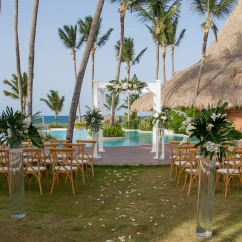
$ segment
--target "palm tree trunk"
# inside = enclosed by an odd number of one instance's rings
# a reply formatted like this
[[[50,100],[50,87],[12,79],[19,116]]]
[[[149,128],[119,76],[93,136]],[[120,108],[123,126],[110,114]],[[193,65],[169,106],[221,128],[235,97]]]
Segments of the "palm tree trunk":
[[[171,45],[171,49],[172,63],[172,77],[173,77],[175,73],[174,68],[174,52],[175,48],[174,45]]]
[[[54,125],[56,125],[57,118],[58,114],[56,113],[55,112],[54,121]]]
[[[159,38],[157,34],[156,36],[156,80],[158,80],[159,76]]]
[[[95,61],[95,50],[93,46],[92,51],[92,106],[94,109],[94,75]]]
[[[100,17],[104,3],[104,0],[98,0],[96,8],[95,13],[90,31],[85,49],[79,71],[77,77],[76,83],[73,94],[72,101],[69,114],[68,126],[66,134],[66,139],[70,142],[72,142],[73,136],[74,123],[75,121],[76,113],[82,85],[85,72],[89,57],[96,33],[97,28]]]
[[[26,97],[23,97],[23,114],[26,115],[26,104],[27,102]]]
[[[118,59],[116,73],[115,80],[119,80],[120,72],[122,57],[123,50],[124,32],[124,25],[125,13],[120,12],[120,23],[121,27],[120,38],[120,46]],[[115,102],[114,98],[114,92],[112,95],[111,111],[110,118],[110,125],[114,125],[114,117],[115,113],[114,106]]]
[[[27,91],[28,111],[28,115],[29,113],[31,117],[32,115],[32,107],[33,87],[34,69],[34,62],[35,46],[35,42],[36,30],[37,20],[38,10],[39,0],[34,0],[33,10],[32,21],[30,36],[29,49],[28,69],[28,78]]]
[[[23,112],[23,98],[22,81],[21,69],[20,58],[19,44],[18,33],[18,0],[15,0],[15,8],[14,25],[14,35],[15,41],[16,59],[16,67],[18,80],[18,84],[19,100],[19,110],[22,114]]]
[[[162,45],[163,53],[162,57],[163,59],[163,64],[162,62],[163,70],[163,80],[165,84],[166,80],[166,45],[164,42]]]
[[[76,53],[73,53],[74,67],[75,80],[77,81],[77,77],[76,62]],[[80,105],[80,101],[79,99],[78,106],[78,118],[80,122],[81,120],[81,114]]]
[[[129,129],[130,115],[130,94],[128,90],[128,127]],[[127,63],[127,70],[128,80],[130,80],[130,70],[131,68],[130,63]]]
[[[197,79],[196,84],[192,106],[194,106],[196,102],[196,100],[198,93],[199,86],[203,70],[205,64],[205,60],[206,48],[208,36],[209,32],[208,31],[204,31],[203,45],[202,48],[202,56],[199,70]]]

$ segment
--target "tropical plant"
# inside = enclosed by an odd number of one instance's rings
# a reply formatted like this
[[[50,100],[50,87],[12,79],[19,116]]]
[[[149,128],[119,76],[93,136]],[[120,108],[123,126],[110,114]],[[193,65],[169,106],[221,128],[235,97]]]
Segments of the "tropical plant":
[[[102,130],[103,123],[102,125],[103,118],[104,120],[102,113],[101,115],[101,111],[97,108],[90,109],[88,106],[86,106],[88,110],[84,116],[84,118],[86,122],[86,129],[90,129],[91,131],[98,132],[101,128]]]
[[[194,97],[193,104],[195,104],[197,95],[198,95],[199,86],[203,70],[205,63],[206,52],[207,42],[209,34],[211,28],[215,36],[216,42],[217,40],[217,32],[218,30],[216,25],[214,21],[214,19],[218,19],[227,16],[232,10],[237,2],[237,0],[189,0],[189,1],[191,5],[191,10],[201,16],[201,15],[204,16],[205,20],[201,25],[203,30],[204,35],[203,37],[202,52],[202,56],[200,61],[200,65],[198,74],[194,93]]]
[[[33,144],[34,145],[38,147],[42,147],[42,142],[39,134],[37,129],[34,125],[33,127],[32,121],[30,116],[26,116],[18,111],[14,112],[12,108],[7,107],[6,109],[7,110],[2,112],[2,115],[0,121],[0,143],[2,144],[6,144],[8,147],[13,148],[17,148],[21,147],[21,143],[24,139],[25,136],[28,136],[31,140]]]
[[[118,93],[113,94],[115,95],[115,99],[114,110],[115,110],[114,115],[115,113],[115,112],[120,110],[125,107],[124,106],[122,103],[122,105],[118,105],[120,104],[120,98]],[[105,102],[104,106],[109,110],[111,110],[112,96],[112,94],[106,94],[105,97],[106,104]]]
[[[151,23],[151,26],[146,25],[150,32],[153,37],[155,37],[156,47],[156,80],[158,80],[159,76],[159,50],[160,44],[162,44],[163,52],[163,77],[164,81],[166,81],[165,72],[165,60],[167,40],[167,27],[169,23],[169,22],[174,21],[175,18],[179,16],[179,14],[180,0],[176,0],[170,5],[169,6],[170,0],[156,1],[158,0],[150,0],[148,4],[144,7],[139,6],[138,9],[137,16],[142,23]]]
[[[17,73],[18,89],[19,105],[19,109],[22,113],[24,112],[23,105],[23,95],[22,82],[23,82],[21,73],[21,69],[20,54],[19,47],[18,30],[18,0],[15,0],[15,7],[14,24],[14,36],[15,42],[16,60]]]
[[[74,26],[70,25],[71,26],[65,25],[64,24],[63,29],[59,28],[58,31],[60,39],[62,40],[64,45],[66,48],[71,50],[71,54],[73,59],[74,65],[74,70],[75,82],[77,78],[76,61],[76,52],[79,47],[80,47],[81,43],[77,43],[77,25]],[[81,115],[80,105],[80,101],[79,99],[78,106],[78,115],[80,121]]]
[[[139,127],[140,122],[139,118],[137,118],[132,120],[131,120],[123,123],[123,127],[126,129],[138,129]]]
[[[118,11],[120,15],[120,46],[118,58],[116,72],[114,81],[115,80],[119,80],[120,72],[121,65],[123,52],[124,32],[124,23],[126,11],[129,10],[132,12],[136,10],[138,6],[139,6],[146,3],[149,0],[109,0],[110,4],[111,3],[119,4],[119,8]],[[114,95],[113,93],[112,99],[112,103],[110,123],[112,126],[114,123]]]
[[[219,104],[216,108],[212,108],[203,112],[194,119],[187,117],[185,113],[180,112],[179,114],[185,117],[187,119],[183,123],[183,128],[186,132],[189,137],[195,137],[200,141],[194,146],[200,148],[200,153],[206,157],[209,156],[211,160],[216,155],[221,162],[223,158],[226,158],[226,154],[230,154],[231,153],[228,149],[229,146],[235,146],[234,140],[238,140],[242,138],[242,133],[236,130],[232,123],[228,121],[225,113],[225,109],[228,105],[227,101],[221,105]]]
[[[92,104],[94,108],[94,83],[93,83],[95,79],[94,75],[95,67],[95,53],[97,49],[103,47],[109,39],[110,35],[113,30],[113,28],[110,28],[104,35],[100,36],[101,29],[102,23],[102,18],[100,18],[97,29],[93,44],[91,49],[92,61]],[[78,20],[78,21],[80,32],[82,36],[80,41],[81,43],[86,42],[87,42],[91,27],[93,19],[93,17],[91,16],[87,16],[84,21],[81,19]]]
[[[27,93],[28,111],[28,115],[29,113],[31,117],[32,115],[32,99],[33,93],[32,86],[33,88],[34,70],[34,63],[35,45],[35,38],[36,34],[37,18],[38,12],[39,0],[34,0],[32,16],[31,30],[30,35],[29,47],[28,68],[28,78]]]
[[[195,107],[185,109],[181,107],[177,107],[177,108],[170,110],[168,118],[168,129],[175,131],[173,132],[177,134],[183,133],[181,134],[186,134],[184,130],[182,128],[181,130],[182,124],[182,122],[184,122],[186,118],[184,116],[180,115],[179,116],[179,112],[183,112],[185,113],[187,117],[194,118],[198,115],[199,112],[197,111]]]
[[[121,125],[117,122],[116,121],[112,127],[108,122],[105,122],[103,126],[103,136],[106,137],[124,137],[125,135],[125,131],[123,130]]]
[[[56,124],[57,118],[59,113],[62,111],[65,99],[65,96],[60,97],[58,93],[58,91],[52,90],[50,90],[50,94],[47,94],[47,99],[40,98],[40,100],[45,102],[50,109],[55,112],[54,117],[54,124]]]
[[[151,116],[150,116],[148,117],[147,117],[142,120],[141,121],[139,125],[139,129],[142,131],[151,131],[153,130],[153,126],[152,121],[153,120]]]
[[[177,38],[177,34],[178,20],[179,18],[177,17],[171,24],[169,32],[168,40],[168,44],[169,44],[171,48],[172,64],[172,76],[174,76],[175,72],[174,56],[175,52],[175,47],[178,47],[181,43],[184,37],[186,30],[187,29],[182,29],[178,37]]]
[[[79,71],[77,77],[77,79],[74,91],[70,108],[68,124],[68,126],[66,134],[66,139],[70,142],[72,142],[74,125],[75,122],[76,112],[80,95],[82,85],[85,72],[88,61],[93,43],[95,39],[96,31],[97,30],[100,17],[104,3],[104,0],[98,0],[96,7],[91,29],[89,35],[89,36],[83,55],[82,60]]]
[[[11,91],[3,90],[4,95],[14,99],[19,99],[19,86],[18,79],[17,75],[13,74],[12,75],[12,80],[3,80],[3,83],[10,87],[12,89]],[[23,113],[26,114],[27,95],[27,81],[28,79],[27,74],[25,71],[22,76],[22,85],[23,103]]]

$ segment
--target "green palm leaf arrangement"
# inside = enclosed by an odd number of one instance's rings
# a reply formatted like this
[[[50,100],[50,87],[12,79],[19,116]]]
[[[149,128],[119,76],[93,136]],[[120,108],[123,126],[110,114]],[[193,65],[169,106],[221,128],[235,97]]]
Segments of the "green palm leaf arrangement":
[[[86,129],[90,129],[91,131],[98,132],[103,127],[102,120],[104,119],[102,113],[101,115],[101,111],[97,108],[95,108],[91,109],[90,107],[86,106],[88,110],[84,116],[84,118],[86,122]]]

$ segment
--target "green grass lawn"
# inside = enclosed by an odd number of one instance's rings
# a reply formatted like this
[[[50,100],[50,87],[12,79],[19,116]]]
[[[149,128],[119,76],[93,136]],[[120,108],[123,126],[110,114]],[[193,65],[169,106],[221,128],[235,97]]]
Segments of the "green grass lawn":
[[[62,181],[59,190],[55,189],[52,195],[46,190],[43,179],[43,195],[40,196],[37,181],[33,178],[31,189],[27,190],[26,182],[26,217],[22,219],[12,219],[10,215],[10,206],[9,197],[3,176],[0,177],[0,242],[19,241],[73,241],[90,242],[122,241],[122,235],[125,241],[145,242],[176,241],[203,241],[195,235],[196,219],[197,185],[193,185],[190,196],[187,197],[186,192],[181,193],[184,177],[181,178],[181,186],[176,186],[175,181],[169,178],[169,166],[144,167],[140,166],[129,167],[125,166],[100,166],[95,168],[95,175],[93,179],[89,174],[89,180],[84,186],[79,172],[78,179],[79,190],[76,195],[72,194],[70,183]],[[208,241],[242,241],[242,211],[241,207],[242,197],[242,189],[237,192],[236,181],[234,187],[225,200],[224,195],[224,187],[222,181],[215,195],[215,208],[213,237]],[[51,185],[51,177],[49,173],[49,185]]]

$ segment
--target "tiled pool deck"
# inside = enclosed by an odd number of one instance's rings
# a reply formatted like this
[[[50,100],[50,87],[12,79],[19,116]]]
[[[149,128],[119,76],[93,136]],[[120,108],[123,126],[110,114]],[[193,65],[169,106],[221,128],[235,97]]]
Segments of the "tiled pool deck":
[[[165,159],[163,160],[154,159],[155,153],[150,152],[152,148],[151,145],[133,146],[128,146],[104,147],[105,152],[100,152],[101,159],[97,160],[95,160],[95,164],[100,165],[166,165],[170,164],[170,151],[169,144],[165,144]]]

